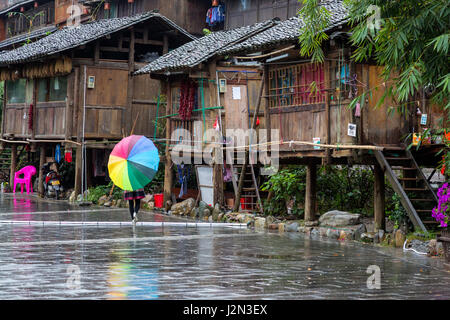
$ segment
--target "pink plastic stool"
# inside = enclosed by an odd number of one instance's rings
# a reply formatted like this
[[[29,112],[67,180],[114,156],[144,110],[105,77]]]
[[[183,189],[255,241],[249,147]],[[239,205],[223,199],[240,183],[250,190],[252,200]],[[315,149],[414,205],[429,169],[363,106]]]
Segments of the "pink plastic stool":
[[[33,166],[26,166],[20,170],[15,173],[14,180],[14,186],[13,193],[15,193],[17,184],[21,184],[21,193],[23,193],[23,183],[24,185],[25,183],[26,187],[27,194],[29,194],[31,188],[31,193],[33,193],[33,189],[31,180],[32,176],[36,174],[36,168]],[[22,174],[25,176],[22,178],[18,177]]]

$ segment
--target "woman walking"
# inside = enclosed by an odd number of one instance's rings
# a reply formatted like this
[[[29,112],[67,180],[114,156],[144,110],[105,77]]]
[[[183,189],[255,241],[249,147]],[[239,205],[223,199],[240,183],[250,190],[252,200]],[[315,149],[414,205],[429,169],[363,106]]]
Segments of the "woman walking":
[[[133,224],[135,224],[138,220],[137,215],[140,208],[140,204],[141,200],[145,197],[145,194],[144,189],[138,189],[134,191],[125,191],[124,195],[124,199],[129,202],[129,210]]]

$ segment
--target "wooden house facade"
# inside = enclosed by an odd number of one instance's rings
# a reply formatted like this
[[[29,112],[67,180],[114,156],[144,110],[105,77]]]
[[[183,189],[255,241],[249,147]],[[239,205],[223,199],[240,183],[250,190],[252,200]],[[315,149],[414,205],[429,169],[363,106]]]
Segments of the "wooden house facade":
[[[18,146],[30,145],[31,151],[40,149],[40,166],[45,160],[47,148],[54,149],[57,144],[61,144],[67,151],[76,150],[76,168],[75,191],[80,195],[82,180],[84,186],[89,185],[94,176],[105,176],[105,165],[101,162],[107,160],[107,153],[116,142],[133,130],[133,134],[154,135],[154,121],[160,87],[159,82],[142,76],[132,77],[133,72],[146,64],[151,59],[194,39],[192,35],[162,15],[152,12],[146,12],[135,16],[100,20],[82,24],[77,27],[65,27],[37,41],[10,51],[5,51],[0,54],[0,77],[5,83],[5,89],[1,138],[1,144],[11,146],[14,160]],[[11,174],[15,169],[15,161],[11,162]]]
[[[283,21],[271,20],[230,30],[217,32],[187,44],[153,62],[136,73],[150,73],[152,78],[159,79],[167,83],[167,130],[166,137],[173,145],[166,148],[165,202],[170,200],[172,191],[171,152],[180,139],[170,134],[181,128],[188,131],[193,140],[201,139],[204,131],[214,126],[219,118],[221,136],[226,140],[226,130],[244,128],[266,128],[270,151],[276,146],[278,153],[277,159],[280,164],[307,164],[305,220],[316,220],[315,202],[317,165],[371,165],[375,174],[374,197],[375,227],[384,229],[385,220],[384,205],[384,190],[385,176],[398,194],[411,220],[418,229],[427,230],[425,224],[434,222],[431,216],[431,208],[437,201],[435,192],[421,170],[423,166],[434,167],[440,159],[434,155],[443,146],[437,141],[422,147],[418,152],[405,149],[413,134],[419,134],[426,129],[439,128],[447,117],[440,108],[429,103],[426,93],[411,98],[403,113],[397,112],[399,105],[387,99],[378,103],[385,92],[386,85],[381,77],[381,67],[369,61],[365,63],[356,63],[351,59],[352,48],[348,43],[347,11],[340,0],[330,0],[322,3],[331,13],[330,24],[326,31],[331,39],[324,44],[325,60],[323,64],[314,64],[299,55],[298,37],[305,24],[296,16]],[[203,131],[197,134],[190,122],[179,118],[177,113],[181,96],[176,94],[187,80],[202,84],[210,91],[205,96],[208,101],[198,107],[190,120],[198,118],[203,121]],[[221,164],[213,163],[214,203],[223,204],[223,168]],[[234,181],[235,193],[234,210],[239,210],[239,201],[241,196],[247,160],[243,165],[238,181]],[[221,147],[215,149],[225,158],[226,148],[222,141]],[[356,96],[364,97],[352,108],[348,107]],[[278,134],[274,140],[273,130]],[[233,95],[239,91],[239,98]]]

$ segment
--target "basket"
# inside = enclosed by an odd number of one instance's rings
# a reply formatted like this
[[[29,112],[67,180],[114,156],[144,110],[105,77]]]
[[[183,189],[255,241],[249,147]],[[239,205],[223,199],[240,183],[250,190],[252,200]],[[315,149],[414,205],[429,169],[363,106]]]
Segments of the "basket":
[[[438,241],[442,242],[443,246],[444,256],[446,262],[450,263],[450,230],[448,229],[444,229],[446,230],[442,230],[441,235],[438,239]]]

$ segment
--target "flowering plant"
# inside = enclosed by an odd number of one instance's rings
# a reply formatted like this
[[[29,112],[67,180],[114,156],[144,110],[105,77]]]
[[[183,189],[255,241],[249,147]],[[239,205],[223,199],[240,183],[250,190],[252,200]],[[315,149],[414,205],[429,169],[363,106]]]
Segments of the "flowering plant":
[[[444,183],[442,187],[438,189],[437,195],[438,197],[438,206],[432,209],[432,216],[439,222],[441,227],[447,227],[450,219],[450,188],[449,183]]]

